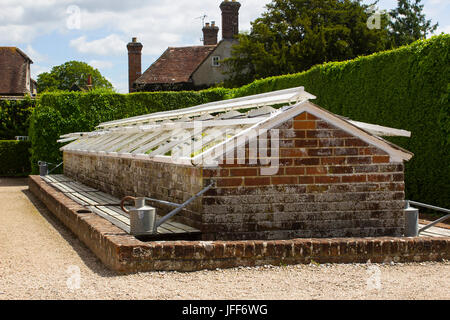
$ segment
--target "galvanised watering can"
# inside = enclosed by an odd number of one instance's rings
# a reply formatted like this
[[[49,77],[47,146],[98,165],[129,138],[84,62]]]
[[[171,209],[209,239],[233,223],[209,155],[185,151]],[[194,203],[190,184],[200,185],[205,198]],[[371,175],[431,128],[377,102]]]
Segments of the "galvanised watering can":
[[[145,202],[147,198],[141,197],[137,198],[128,196],[123,198],[121,202],[121,209],[125,212],[129,214],[130,218],[130,234],[137,236],[142,235],[154,234],[157,232],[156,215],[156,209],[150,206],[147,206]],[[124,203],[127,201],[135,201],[135,207],[129,210],[124,207]]]

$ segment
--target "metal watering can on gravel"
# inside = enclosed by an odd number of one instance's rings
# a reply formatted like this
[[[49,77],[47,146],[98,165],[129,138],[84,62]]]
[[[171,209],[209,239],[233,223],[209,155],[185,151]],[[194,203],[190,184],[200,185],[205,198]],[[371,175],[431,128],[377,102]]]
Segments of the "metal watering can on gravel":
[[[153,234],[157,233],[156,214],[156,209],[150,206],[146,206],[146,198],[142,197],[137,198],[128,196],[123,198],[121,202],[121,209],[125,212],[129,214],[130,218],[130,233],[135,236]],[[128,210],[124,207],[125,201],[135,201],[135,208]]]

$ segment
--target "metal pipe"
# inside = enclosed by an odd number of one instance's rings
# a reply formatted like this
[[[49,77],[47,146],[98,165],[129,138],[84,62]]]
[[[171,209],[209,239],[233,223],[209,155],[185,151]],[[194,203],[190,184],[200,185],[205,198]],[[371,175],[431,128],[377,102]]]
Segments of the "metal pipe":
[[[197,198],[204,194],[214,186],[214,182],[211,183],[211,184],[182,204],[178,207],[162,218],[156,223],[156,227],[158,227],[174,216],[178,213],[184,208]]]
[[[424,231],[437,224],[450,218],[450,214],[448,215],[447,215],[429,224],[422,228],[418,231],[419,233]]]
[[[181,206],[181,204],[174,203],[166,201],[150,198],[146,197],[145,199],[149,201],[156,202],[161,204],[170,206],[177,207],[177,208]]]
[[[409,200],[408,201],[407,199],[406,204],[407,209],[409,208],[411,204],[414,205],[434,210],[444,212],[449,214],[436,220],[422,228],[418,230],[418,234],[428,229],[437,224],[446,220],[450,218],[450,209],[443,208],[430,205],[422,203]]]
[[[409,200],[406,202],[413,205],[419,206],[430,209],[438,211],[443,211],[441,212],[449,213],[450,215],[450,209],[443,208],[430,205],[421,203],[419,202],[417,202]]]
[[[47,173],[49,174],[62,165],[64,162],[62,162],[59,164],[51,170]]]

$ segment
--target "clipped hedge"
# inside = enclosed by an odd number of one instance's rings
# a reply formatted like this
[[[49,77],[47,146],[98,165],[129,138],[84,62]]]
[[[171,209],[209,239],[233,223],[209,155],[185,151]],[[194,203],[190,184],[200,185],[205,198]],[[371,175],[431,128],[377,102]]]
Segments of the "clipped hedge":
[[[242,88],[234,89],[233,94],[236,97],[300,86],[304,86],[305,90],[317,96],[314,102],[332,112],[355,120],[397,128],[405,129],[412,132],[412,138],[389,138],[389,140],[414,153],[413,159],[406,163],[406,190],[408,199],[450,208],[450,35],[445,34],[391,51],[382,52],[348,61],[320,65],[302,73],[258,80]]]
[[[31,173],[30,158],[30,154],[29,150],[32,144],[28,141],[2,140],[0,140],[0,176],[26,176]]]
[[[197,91],[145,93],[120,94],[109,91],[98,90],[87,93],[73,92],[45,93],[40,98],[31,119],[29,134],[32,144],[31,155],[32,173],[38,173],[38,160],[54,163],[62,162],[62,155],[59,149],[62,145],[56,142],[61,135],[74,132],[86,132],[93,131],[97,125],[103,122],[161,111],[167,111],[225,99],[229,90],[220,88]]]
[[[24,136],[28,135],[29,119],[36,104],[36,101],[27,97],[22,100],[10,100],[0,99],[0,140],[6,140],[15,139],[15,136]]]

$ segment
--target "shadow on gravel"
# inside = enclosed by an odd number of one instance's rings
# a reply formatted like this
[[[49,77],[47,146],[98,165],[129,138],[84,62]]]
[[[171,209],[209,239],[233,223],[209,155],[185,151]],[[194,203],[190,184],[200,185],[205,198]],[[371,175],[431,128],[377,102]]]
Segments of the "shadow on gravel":
[[[28,186],[28,178],[24,177],[0,177],[0,187],[15,187]]]
[[[33,205],[40,213],[52,226],[74,250],[83,261],[87,267],[100,276],[105,277],[115,277],[123,275],[107,268],[90,250],[83,242],[79,240],[77,236],[59,221],[36,196],[27,189],[22,191]]]

